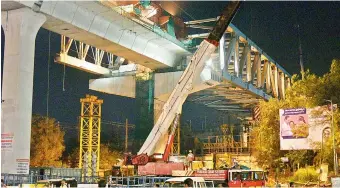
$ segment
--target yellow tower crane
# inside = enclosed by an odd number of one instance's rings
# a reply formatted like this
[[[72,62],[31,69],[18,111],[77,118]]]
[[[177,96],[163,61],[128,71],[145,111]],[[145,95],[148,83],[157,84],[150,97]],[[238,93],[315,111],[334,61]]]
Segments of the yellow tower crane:
[[[79,164],[79,168],[82,168],[84,177],[97,176],[99,170],[100,150],[100,142],[101,120],[101,106],[104,101],[96,98],[98,97],[90,95],[86,95],[86,98],[80,99],[81,106],[80,127],[80,141]]]

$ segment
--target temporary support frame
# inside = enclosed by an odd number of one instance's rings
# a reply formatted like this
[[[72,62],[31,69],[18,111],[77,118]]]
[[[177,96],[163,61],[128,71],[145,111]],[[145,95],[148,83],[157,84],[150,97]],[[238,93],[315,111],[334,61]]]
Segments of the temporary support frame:
[[[99,170],[100,150],[100,142],[101,120],[101,105],[104,101],[96,98],[98,97],[90,95],[86,95],[86,98],[80,99],[81,106],[80,129],[80,141],[79,164],[79,168],[82,168],[84,171],[84,176],[96,176]],[[94,166],[93,160],[95,160],[96,165]],[[97,159],[93,159],[94,156]],[[83,161],[87,161],[86,163]]]
[[[171,150],[171,154],[174,155],[180,155],[180,122],[178,122],[178,126],[177,126],[174,140]]]

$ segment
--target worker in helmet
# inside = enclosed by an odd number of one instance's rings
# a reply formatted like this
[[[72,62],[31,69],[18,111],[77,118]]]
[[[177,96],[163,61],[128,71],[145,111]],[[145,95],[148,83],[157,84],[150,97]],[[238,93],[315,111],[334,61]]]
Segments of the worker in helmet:
[[[189,150],[189,154],[187,155],[188,167],[191,171],[192,169],[192,163],[194,160],[194,155],[191,150]]]
[[[61,182],[61,184],[60,188],[67,188],[68,187],[65,179],[64,178]]]

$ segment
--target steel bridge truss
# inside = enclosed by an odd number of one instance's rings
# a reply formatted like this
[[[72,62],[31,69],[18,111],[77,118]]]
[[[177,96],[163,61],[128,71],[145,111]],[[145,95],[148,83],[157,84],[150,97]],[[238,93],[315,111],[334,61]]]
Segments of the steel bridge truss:
[[[126,59],[84,43],[65,36],[61,34],[61,49],[60,53],[56,55],[55,62],[68,66],[82,70],[90,73],[95,74],[107,76],[118,76],[123,75],[127,72],[130,74],[135,74],[140,73],[151,72],[151,70],[143,66],[135,64],[132,62]],[[123,73],[119,69],[122,65],[126,65],[129,64],[134,64],[134,66],[130,66],[130,68]]]
[[[290,87],[291,79],[291,75],[285,70],[244,34],[233,25],[231,23],[220,42],[216,61],[223,78],[241,87],[261,96],[266,99],[273,97],[284,99],[285,95],[285,90]],[[215,22],[218,18],[212,18],[210,19],[198,20],[186,22],[188,27],[197,28],[205,30],[209,30],[213,27],[202,25],[202,23]],[[189,38],[206,38],[208,33],[202,33],[200,34],[190,35]]]
[[[83,174],[85,177],[96,176],[99,171],[100,149],[100,141],[101,119],[101,105],[103,102],[103,100],[98,100],[96,96],[86,95],[86,98],[80,99],[81,105],[80,130],[80,141],[79,164],[79,168],[83,168]]]
[[[125,58],[119,58],[111,53],[99,49],[89,45],[82,42],[77,41],[71,38],[67,38],[67,37],[61,34],[61,49],[60,53],[56,57],[55,62],[76,68],[95,74],[99,74],[106,75],[110,74],[110,70],[116,68],[116,69],[124,62]]]

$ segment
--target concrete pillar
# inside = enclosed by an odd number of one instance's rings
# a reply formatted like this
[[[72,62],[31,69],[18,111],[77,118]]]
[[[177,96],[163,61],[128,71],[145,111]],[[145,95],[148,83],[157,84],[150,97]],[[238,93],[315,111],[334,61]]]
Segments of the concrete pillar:
[[[3,88],[2,92],[3,100],[1,109],[2,113],[1,123],[2,141],[6,140],[8,142],[2,142],[1,163],[1,173],[22,174],[27,174],[30,156],[30,145],[31,127],[32,105],[33,83],[34,66],[35,40],[38,31],[47,18],[43,15],[35,12],[28,8],[24,8],[2,12],[2,18],[1,22],[5,35],[3,82]]]
[[[136,80],[136,101],[137,115],[135,133],[133,147],[132,153],[137,153],[139,148],[141,148],[145,140],[151,131],[153,127],[154,109],[154,75],[150,74],[148,79],[144,79],[143,77],[137,77]]]

